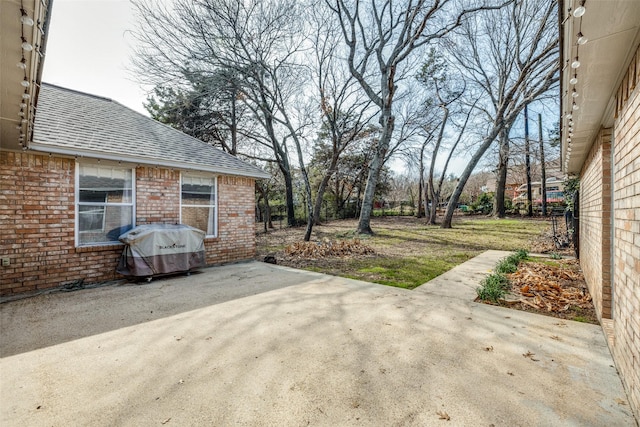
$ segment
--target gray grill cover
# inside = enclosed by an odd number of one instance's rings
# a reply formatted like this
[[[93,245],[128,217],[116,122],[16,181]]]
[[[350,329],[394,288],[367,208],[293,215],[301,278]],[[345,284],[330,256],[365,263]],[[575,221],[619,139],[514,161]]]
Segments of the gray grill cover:
[[[118,273],[129,276],[151,276],[159,274],[188,271],[192,269],[206,266],[206,260],[204,242],[205,232],[187,225],[153,224],[137,226],[122,235],[118,239],[126,245],[116,270]]]

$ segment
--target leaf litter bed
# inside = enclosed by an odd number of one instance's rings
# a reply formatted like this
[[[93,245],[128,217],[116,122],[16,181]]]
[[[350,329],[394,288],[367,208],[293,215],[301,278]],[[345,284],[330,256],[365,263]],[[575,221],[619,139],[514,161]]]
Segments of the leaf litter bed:
[[[599,324],[592,300],[577,259],[562,259],[558,260],[534,258],[533,260],[521,262],[516,272],[507,275],[510,286],[508,297],[500,301],[499,305],[520,310],[571,320],[588,323]]]
[[[326,239],[320,242],[297,242],[287,245],[284,250],[286,255],[294,259],[315,259],[327,257],[345,257],[363,255],[372,255],[376,253],[371,247],[362,243],[359,239],[347,240],[338,240],[334,241]]]

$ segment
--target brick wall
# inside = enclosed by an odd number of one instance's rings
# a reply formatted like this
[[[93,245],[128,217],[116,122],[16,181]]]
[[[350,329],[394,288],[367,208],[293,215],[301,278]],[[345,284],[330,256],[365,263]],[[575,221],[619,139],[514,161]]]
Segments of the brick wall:
[[[614,217],[613,320],[614,342],[612,353],[636,415],[640,417],[640,83],[640,50],[638,50],[617,93],[615,130],[613,151],[614,155],[613,175],[614,195]]]
[[[10,258],[10,266],[0,268],[0,292],[2,296],[56,287],[80,280],[90,284],[121,278],[114,270],[122,250],[121,244],[98,246],[75,247],[75,159],[32,153],[0,151],[0,256]],[[220,176],[219,181],[219,237],[205,240],[208,265],[250,258],[255,255],[254,179]],[[137,224],[157,222],[174,223],[179,222],[179,171],[150,167],[137,167],[136,172],[136,210]]]
[[[179,223],[180,217],[180,171],[154,167],[140,166],[136,168],[136,225],[156,223],[174,224]]]
[[[611,318],[611,202],[611,129],[602,129],[599,134],[590,151],[581,172],[579,225],[581,266],[599,318]]]
[[[218,224],[218,238],[207,239],[207,260],[211,263],[220,263],[249,258],[255,255],[255,232],[256,228],[255,219],[255,187],[253,179],[228,176],[220,176],[218,180],[219,209]]]
[[[102,247],[98,250],[87,251],[83,248],[75,249],[74,232],[75,220],[74,209],[75,161],[71,159],[30,153],[1,151],[0,156],[0,180],[2,184],[0,192],[0,218],[2,222],[0,229],[0,256],[10,258],[10,267],[0,267],[0,295],[33,291],[54,287],[78,280],[90,282],[116,279],[114,268],[121,250],[118,246]]]

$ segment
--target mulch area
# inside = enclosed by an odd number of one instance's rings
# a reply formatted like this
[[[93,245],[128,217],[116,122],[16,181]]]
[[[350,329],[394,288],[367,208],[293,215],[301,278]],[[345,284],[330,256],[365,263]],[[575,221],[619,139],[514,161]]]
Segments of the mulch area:
[[[599,323],[594,306],[578,261],[575,257],[575,249],[570,242],[564,217],[557,217],[555,236],[551,226],[531,242],[531,253],[545,254],[562,257],[562,259],[548,259],[524,262],[520,263],[516,272],[507,276],[510,282],[510,297],[500,304],[508,307],[521,310],[565,319],[597,324]]]
[[[500,304],[512,308],[565,319],[598,324],[598,320],[593,303],[577,259],[563,259],[557,260],[546,259],[521,262],[516,272],[507,275],[511,287],[509,297],[504,301]]]

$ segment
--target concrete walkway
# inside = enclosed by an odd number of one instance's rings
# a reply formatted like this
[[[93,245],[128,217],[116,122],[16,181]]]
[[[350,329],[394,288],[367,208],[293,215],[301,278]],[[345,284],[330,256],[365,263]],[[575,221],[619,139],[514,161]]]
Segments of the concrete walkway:
[[[251,425],[280,426],[314,425],[583,426],[636,426],[600,327],[473,303],[476,285],[506,253],[489,251],[413,291],[404,290],[259,263],[249,263],[206,269],[202,274],[155,281],[148,285],[126,285],[62,294],[53,294],[0,305],[3,357],[0,361],[0,426],[54,425],[168,425]],[[236,295],[221,290],[235,287],[245,289]]]

